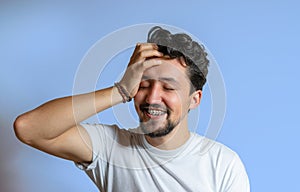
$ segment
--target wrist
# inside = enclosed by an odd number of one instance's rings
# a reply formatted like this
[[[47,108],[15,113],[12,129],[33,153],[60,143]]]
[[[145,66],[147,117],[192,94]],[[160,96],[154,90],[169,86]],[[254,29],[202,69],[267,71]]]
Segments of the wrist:
[[[120,83],[116,82],[115,82],[114,86],[115,86],[118,91],[118,92],[122,98],[122,102],[124,103],[129,102],[133,99],[132,98],[129,93]]]

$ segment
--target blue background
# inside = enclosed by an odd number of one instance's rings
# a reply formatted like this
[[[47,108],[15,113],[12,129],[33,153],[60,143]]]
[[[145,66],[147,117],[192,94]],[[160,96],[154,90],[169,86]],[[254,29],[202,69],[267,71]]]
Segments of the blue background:
[[[300,163],[299,152],[299,106],[299,64],[298,60],[300,39],[300,6],[298,2],[290,0],[282,1],[270,0],[260,1],[256,0],[248,1],[235,0],[219,1],[214,0],[208,1],[113,1],[33,1],[1,0],[0,5],[0,118],[0,192],[46,191],[97,191],[96,187],[83,172],[74,167],[73,163],[46,154],[21,144],[14,136],[12,125],[16,116],[54,98],[72,94],[73,79],[80,61],[91,46],[104,36],[120,28],[141,23],[163,23],[179,27],[198,37],[210,50],[218,62],[225,82],[227,95],[227,111],[222,130],[217,139],[237,152],[245,164],[250,179],[252,191],[258,192],[275,191],[300,191],[299,180]]]

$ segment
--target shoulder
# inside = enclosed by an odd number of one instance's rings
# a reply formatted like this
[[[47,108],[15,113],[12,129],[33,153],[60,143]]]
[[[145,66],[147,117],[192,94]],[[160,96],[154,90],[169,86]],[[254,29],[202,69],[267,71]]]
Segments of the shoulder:
[[[198,155],[199,155],[201,162],[207,162],[217,175],[216,176],[221,180],[224,178],[228,182],[221,182],[220,186],[223,186],[220,188],[227,189],[231,188],[242,189],[237,191],[249,191],[249,182],[245,167],[242,161],[237,153],[225,145],[219,142],[204,137],[196,134],[194,134],[194,140],[193,147],[195,147]],[[227,191],[226,189],[221,191]],[[231,186],[228,185],[231,183]]]
[[[110,125],[106,124],[94,124],[85,123],[81,124],[87,131],[92,139],[93,140],[104,140],[108,143],[116,142],[120,144],[127,145],[134,140],[140,139],[139,138],[139,134],[137,134],[133,131],[127,129],[123,129],[118,126],[119,125],[114,124]]]
[[[85,128],[90,135],[94,135],[103,134],[113,135],[117,133],[120,129],[117,125],[98,124],[82,123],[81,126]]]
[[[227,146],[219,142],[194,133],[192,133],[192,137],[191,146],[195,152],[199,155],[210,159],[216,163],[229,163],[234,161],[239,160],[239,158],[238,154]]]

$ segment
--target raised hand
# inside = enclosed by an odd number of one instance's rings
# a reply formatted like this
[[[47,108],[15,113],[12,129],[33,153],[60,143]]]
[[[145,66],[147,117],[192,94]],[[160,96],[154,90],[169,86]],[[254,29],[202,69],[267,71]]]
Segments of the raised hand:
[[[158,58],[163,56],[163,53],[162,53],[158,51],[158,47],[156,44],[150,43],[138,43],[136,46],[126,70],[124,75],[119,83],[122,88],[124,88],[131,98],[135,96],[138,90],[144,71],[151,67],[161,64],[161,60]]]

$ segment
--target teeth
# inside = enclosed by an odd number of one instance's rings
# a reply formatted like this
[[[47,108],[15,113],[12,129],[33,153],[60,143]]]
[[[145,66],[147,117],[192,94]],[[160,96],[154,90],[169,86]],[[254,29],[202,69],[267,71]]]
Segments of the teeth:
[[[164,114],[165,112],[157,110],[149,110],[147,111],[150,115],[157,116]]]

